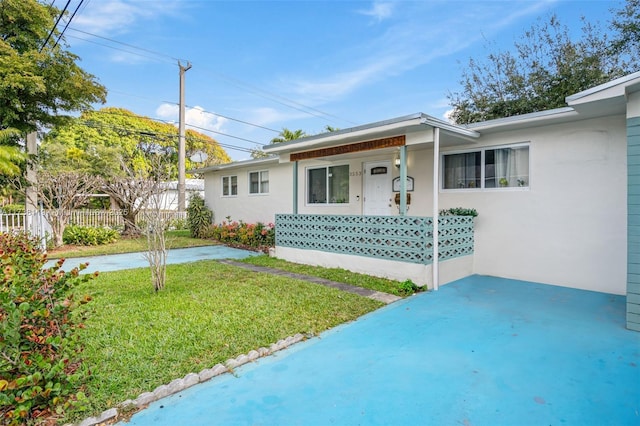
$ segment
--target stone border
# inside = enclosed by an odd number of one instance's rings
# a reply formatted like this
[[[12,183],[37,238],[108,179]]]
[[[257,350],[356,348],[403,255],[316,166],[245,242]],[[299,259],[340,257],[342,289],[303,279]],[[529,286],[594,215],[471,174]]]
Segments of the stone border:
[[[116,408],[112,408],[104,411],[98,416],[87,418],[81,422],[76,424],[78,426],[95,426],[107,422],[118,420],[119,412],[130,413],[143,409],[151,403],[166,397],[180,392],[197,384],[205,382],[216,376],[233,371],[234,369],[243,365],[287,348],[292,345],[303,341],[312,336],[308,336],[298,333],[299,334],[282,339],[275,343],[271,344],[269,348],[262,347],[257,350],[252,350],[247,354],[242,354],[234,358],[229,359],[223,364],[218,364],[211,368],[205,369],[198,373],[190,373],[182,378],[175,379],[168,384],[159,386],[151,392],[145,392],[141,394],[134,400],[127,400],[119,404]],[[74,424],[68,424],[65,426],[71,426]]]

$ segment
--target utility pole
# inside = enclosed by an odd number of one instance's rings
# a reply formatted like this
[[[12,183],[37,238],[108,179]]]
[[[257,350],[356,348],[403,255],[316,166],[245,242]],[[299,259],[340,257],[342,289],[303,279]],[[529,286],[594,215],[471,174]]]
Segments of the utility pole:
[[[178,61],[180,72],[180,83],[179,106],[179,135],[178,158],[178,211],[184,212],[186,208],[185,192],[186,170],[186,151],[185,128],[185,112],[184,89],[184,75],[192,66],[189,61],[185,67]]]

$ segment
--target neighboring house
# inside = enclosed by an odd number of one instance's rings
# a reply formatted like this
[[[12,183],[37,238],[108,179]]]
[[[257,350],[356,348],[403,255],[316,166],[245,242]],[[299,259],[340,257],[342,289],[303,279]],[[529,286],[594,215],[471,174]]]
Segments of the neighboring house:
[[[454,125],[421,113],[263,147],[272,158],[213,166],[197,171],[204,174],[206,200],[219,223],[229,217],[233,220],[276,222],[276,256],[295,261],[339,267],[402,279],[409,278],[431,288],[468,274],[492,275],[617,294],[627,294],[629,328],[640,329],[640,101],[640,72],[567,97],[568,107],[462,126]],[[433,222],[439,210],[454,207],[475,208],[479,214],[473,224],[457,217]],[[440,242],[432,240],[432,234],[440,234]]]
[[[164,187],[165,190],[162,194],[159,204],[161,210],[178,210],[178,181],[165,182]],[[185,205],[188,206],[191,196],[195,193],[204,198],[205,191],[204,184],[204,179],[185,179]]]

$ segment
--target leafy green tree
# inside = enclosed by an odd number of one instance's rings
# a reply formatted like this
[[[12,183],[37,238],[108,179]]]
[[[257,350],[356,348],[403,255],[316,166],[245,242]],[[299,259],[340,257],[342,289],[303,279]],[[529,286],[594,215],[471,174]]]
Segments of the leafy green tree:
[[[126,109],[109,107],[94,111],[85,111],[79,117],[52,129],[43,141],[42,148],[45,152],[42,160],[57,167],[66,164],[71,160],[81,162],[94,173],[109,176],[123,175],[125,169],[138,172],[151,169],[148,152],[158,147],[165,148],[171,157],[169,162],[176,165],[169,176],[175,179],[178,173],[177,169],[178,129],[171,124],[161,123],[146,117],[140,116]],[[231,162],[230,158],[224,149],[213,139],[208,136],[190,129],[186,133],[186,169],[203,166],[192,162],[189,158],[194,152],[201,151],[207,154],[207,161],[204,165],[208,165]]]
[[[629,55],[629,67],[633,69],[640,69],[640,55],[637,53],[640,52],[640,0],[627,0],[625,6],[619,10],[614,11],[614,16],[611,22],[611,26],[616,34],[611,47],[616,52]]]
[[[553,14],[547,22],[540,21],[526,31],[519,42],[514,43],[515,51],[500,51],[489,54],[485,61],[470,59],[468,66],[463,72],[461,82],[462,92],[448,94],[453,111],[451,117],[458,125],[539,111],[566,106],[565,100],[566,96],[606,82],[634,71],[638,63],[637,56],[629,53],[633,37],[620,39],[616,49],[611,48],[614,44],[598,26],[583,21],[582,34],[578,40],[571,40],[568,28]],[[637,3],[637,0],[628,0],[628,4]],[[620,22],[627,22],[620,18]]]
[[[45,42],[60,12],[56,7],[42,4],[35,0],[0,0],[0,129],[12,128],[24,133],[35,131],[40,127],[47,127],[62,122],[68,118],[65,113],[91,108],[92,104],[105,101],[106,89],[98,83],[95,77],[81,69],[77,64],[79,58],[66,50],[66,44],[63,38],[59,40],[57,31]]]
[[[0,129],[0,176],[18,176],[21,172],[21,165],[26,161],[26,155],[21,151],[19,147],[15,145],[15,141],[20,137],[19,132],[15,129]]]
[[[106,89],[98,83],[95,77],[81,69],[77,64],[79,58],[66,50],[66,42],[53,27],[60,12],[57,8],[45,5],[35,0],[0,0],[0,177],[21,175],[26,158],[18,144],[19,138],[27,133],[66,121],[69,112],[90,108],[92,104],[105,101]]]

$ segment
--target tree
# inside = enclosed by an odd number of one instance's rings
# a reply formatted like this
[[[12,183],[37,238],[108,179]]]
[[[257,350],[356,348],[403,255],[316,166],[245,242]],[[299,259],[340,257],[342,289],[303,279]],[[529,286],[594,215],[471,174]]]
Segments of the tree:
[[[57,8],[44,5],[35,0],[0,0],[0,129],[15,129],[22,133],[36,131],[40,126],[47,127],[60,123],[67,119],[66,113],[90,108],[92,104],[105,101],[106,89],[98,83],[95,77],[81,69],[77,64],[79,57],[65,50],[66,44],[63,37],[58,40],[59,33],[54,30],[53,35],[48,37],[60,12]]]
[[[98,111],[86,111],[77,119],[72,120],[67,124],[55,127],[43,141],[41,160],[47,169],[65,169],[82,170],[92,174],[102,176],[104,184],[102,190],[111,196],[121,210],[125,225],[123,235],[133,236],[139,235],[141,231],[136,224],[136,218],[139,212],[146,208],[154,191],[154,179],[158,176],[157,157],[161,155],[164,165],[168,166],[168,172],[161,175],[164,180],[176,179],[178,174],[177,165],[178,129],[171,124],[161,123],[120,108],[104,108]],[[196,166],[188,159],[194,152],[201,151],[207,153],[207,164],[230,163],[230,158],[214,139],[189,129],[186,135],[186,169]]]
[[[53,128],[43,140],[42,148],[46,150],[52,145],[58,144],[66,148],[68,155],[84,154],[94,173],[108,176],[121,175],[120,171],[123,160],[128,169],[149,168],[147,153],[149,147],[159,146],[174,149],[166,151],[175,166],[170,176],[174,180],[177,176],[178,129],[174,125],[160,122],[136,114],[125,109],[108,107],[95,111],[85,111],[78,118]],[[192,162],[189,157],[199,151],[207,153],[207,160],[204,166],[231,162],[230,158],[223,148],[211,137],[190,129],[186,133],[186,169],[203,166]]]
[[[525,32],[520,41],[514,44],[515,52],[500,51],[488,55],[485,62],[470,59],[467,69],[463,71],[461,82],[463,89],[461,93],[453,93],[448,95],[453,111],[451,117],[457,124],[463,124],[551,109],[566,106],[565,98],[569,95],[606,82],[632,72],[634,61],[625,59],[635,55],[629,55],[628,44],[621,44],[619,49],[611,49],[612,43],[599,27],[583,21],[581,37],[576,41],[571,40],[568,28],[560,23],[556,16],[552,15],[547,23],[540,21]],[[638,0],[627,0],[632,4]]]
[[[15,129],[0,129],[0,175],[10,177],[19,175],[22,171],[20,166],[25,162],[26,156],[15,143],[15,140],[19,138],[19,132]]]
[[[301,138],[308,136],[303,130],[299,129],[292,131],[284,127],[278,136],[271,139],[270,144],[282,143],[285,142]],[[251,151],[251,157],[255,159],[260,158],[268,157],[269,155],[263,151],[259,149],[255,149]]]
[[[613,11],[615,15],[611,22],[611,28],[616,32],[616,36],[613,41],[611,46],[614,52],[628,54],[630,63],[629,67],[633,69],[640,69],[640,59],[638,53],[640,50],[640,0],[627,0],[625,7],[617,11]]]
[[[34,189],[38,199],[42,204],[46,212],[45,217],[51,226],[54,246],[59,248],[63,243],[63,233],[70,220],[72,210],[77,209],[84,205],[92,194],[101,186],[99,178],[82,172],[68,171],[52,172],[40,170],[37,173],[37,184]]]
[[[292,131],[284,127],[278,136],[273,138],[270,142],[272,144],[286,142],[305,137],[307,134],[303,130],[299,129]]]

